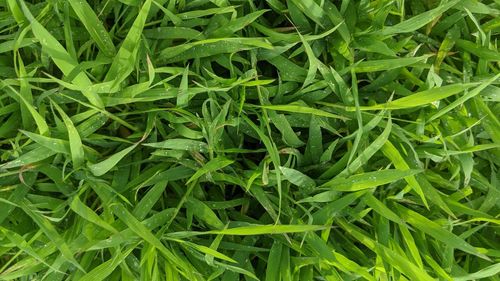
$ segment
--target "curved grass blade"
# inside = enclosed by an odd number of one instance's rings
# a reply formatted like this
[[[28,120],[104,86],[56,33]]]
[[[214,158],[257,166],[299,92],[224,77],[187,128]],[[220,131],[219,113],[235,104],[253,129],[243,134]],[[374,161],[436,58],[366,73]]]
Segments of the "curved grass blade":
[[[440,16],[445,12],[459,3],[462,0],[453,0],[443,4],[431,10],[422,13],[409,19],[397,24],[393,26],[388,27],[374,33],[386,36],[402,33],[406,33],[414,31],[433,21],[436,17]]]
[[[500,263],[496,263],[478,271],[473,273],[461,276],[453,277],[453,280],[458,281],[465,281],[482,279],[490,277],[497,276],[500,272]]]
[[[230,160],[225,158],[219,157],[211,160],[202,167],[195,172],[188,180],[185,184],[188,184],[195,181],[204,175],[208,174],[209,173],[223,168],[235,162],[233,161],[235,160]]]
[[[8,162],[0,166],[2,168],[7,169],[19,167],[35,163],[43,160],[48,158],[52,156],[57,153],[53,150],[45,147],[40,146],[22,155],[16,159]]]
[[[116,53],[115,47],[108,33],[98,18],[91,6],[87,2],[86,0],[70,0],[68,1],[76,14],[100,49],[105,55],[111,57]]]
[[[412,225],[417,229],[427,234],[435,239],[440,241],[448,245],[453,248],[459,249],[463,251],[479,257],[489,261],[490,259],[476,248],[471,245],[458,236],[444,229],[439,225],[435,222],[430,220],[422,215],[401,206],[398,206],[397,209],[400,216],[407,222]]]
[[[79,134],[76,128],[71,120],[61,107],[59,107],[56,103],[52,102],[52,104],[60,114],[66,127],[69,139],[69,143],[72,160],[74,169],[76,169],[83,165],[85,158],[82,142]]]
[[[312,115],[325,117],[343,120],[348,120],[349,118],[318,109],[310,107],[300,105],[296,104],[289,104],[287,105],[261,105],[257,107],[259,107],[272,110],[289,112],[292,113],[310,114]]]
[[[105,80],[106,82],[113,81],[113,86],[118,86],[134,69],[140,44],[141,35],[144,28],[152,1],[153,0],[146,0],[135,19],[133,24],[116,55],[106,75]]]
[[[51,150],[57,153],[61,153],[69,155],[71,154],[70,146],[68,142],[64,140],[53,138],[48,137],[30,132],[22,130],[19,131],[28,137],[35,142],[50,150]]]
[[[77,214],[86,220],[99,226],[111,232],[112,233],[117,233],[118,231],[112,226],[102,219],[90,208],[82,202],[81,201],[78,197],[79,196],[75,196],[71,202],[70,204],[70,208]]]
[[[48,54],[54,62],[61,70],[64,74],[69,75],[74,68],[78,66],[78,63],[50,33],[44,26],[37,21],[31,13],[23,0],[19,1],[25,17],[30,21],[32,30],[35,36],[39,41],[43,48]],[[87,89],[93,84],[84,72],[80,72],[74,79],[72,82],[79,86],[80,88]],[[90,102],[93,105],[99,108],[103,108],[104,106],[100,97],[95,92],[88,90],[84,90],[83,93]]]
[[[26,214],[35,222],[50,240],[54,243],[61,253],[64,259],[73,265],[81,271],[85,272],[84,268],[78,263],[78,261],[74,258],[73,253],[68,245],[65,241],[63,237],[59,234],[54,226],[46,218],[39,214],[37,210],[25,199],[21,204],[21,207]]]
[[[330,188],[335,191],[352,192],[372,188],[391,183],[422,172],[422,170],[410,170],[388,169],[386,170],[363,173],[350,176],[346,178],[337,177],[321,185],[322,188]]]
[[[363,61],[356,64],[352,67],[356,73],[363,73],[389,70],[399,68],[410,66],[425,60],[431,56],[429,55],[425,55],[419,57],[397,58],[393,59],[377,60]]]
[[[108,172],[117,165],[120,160],[121,160],[134,149],[136,148],[136,146],[140,143],[135,143],[135,144],[114,154],[106,159],[98,163],[94,164],[89,164],[88,167],[92,173],[96,176],[101,176],[107,173]]]
[[[478,84],[475,83],[470,83],[468,84],[453,84],[423,91],[392,101],[388,102],[384,104],[380,104],[371,106],[362,106],[358,108],[361,110],[379,110],[386,109],[390,110],[410,108],[428,105],[434,102],[448,97],[459,93]],[[349,107],[348,110],[351,111],[357,110],[353,107]]]

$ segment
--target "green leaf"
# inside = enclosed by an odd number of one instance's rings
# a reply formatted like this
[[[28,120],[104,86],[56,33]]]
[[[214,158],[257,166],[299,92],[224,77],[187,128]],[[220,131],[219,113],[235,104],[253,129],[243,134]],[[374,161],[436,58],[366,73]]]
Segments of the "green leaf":
[[[325,117],[343,120],[348,120],[349,118],[342,116],[337,115],[329,112],[314,108],[310,107],[303,106],[301,105],[290,104],[288,105],[263,105],[259,106],[259,107],[272,110],[289,112],[293,113],[310,114],[312,115]]]
[[[353,66],[354,71],[357,73],[364,73],[369,72],[384,71],[404,67],[413,65],[417,63],[425,60],[431,56],[429,55],[426,55],[418,57],[400,58],[394,59],[376,60],[366,61],[360,62]]]
[[[453,280],[460,281],[464,281],[481,279],[496,276],[500,273],[500,263],[496,263],[496,264],[491,265],[473,273],[461,276],[453,277]]]
[[[88,167],[92,173],[96,176],[101,176],[105,174],[115,167],[118,163],[121,160],[134,149],[136,148],[136,146],[140,143],[135,143],[135,144],[112,155],[106,159],[98,163],[94,164],[88,164]]]
[[[70,0],[68,1],[78,17],[101,50],[106,56],[113,56],[116,51],[112,41],[108,33],[92,9],[92,7],[84,0]]]
[[[407,222],[412,225],[417,229],[453,248],[459,249],[463,251],[487,260],[491,260],[487,256],[483,254],[477,249],[462,239],[458,236],[444,229],[436,223],[413,211],[403,207],[399,206],[397,209],[401,217]]]
[[[59,107],[56,103],[52,103],[61,116],[66,127],[69,138],[69,143],[73,166],[75,169],[79,168],[83,164],[85,157],[82,142],[79,134],[73,123],[66,113],[65,113],[63,109]]]
[[[147,143],[142,145],[161,149],[166,149],[181,150],[190,151],[207,152],[208,150],[208,145],[205,143],[200,141],[196,141],[187,139],[169,139],[164,141],[155,143]]]
[[[316,185],[315,181],[306,175],[297,170],[285,167],[280,167],[280,169],[285,179],[297,186],[309,190],[315,187],[316,187]]]
[[[245,226],[215,231],[210,231],[206,233],[214,234],[235,235],[255,235],[272,234],[295,233],[304,232],[315,231],[323,229],[323,226],[307,225],[256,225],[252,226]]]
[[[432,21],[437,17],[441,16],[445,12],[460,2],[460,0],[453,0],[446,3],[446,2],[431,10],[422,13],[407,20],[401,22],[395,25],[388,27],[376,32],[381,34],[385,36],[390,35],[401,33],[406,33],[411,32],[417,30]]]
[[[78,280],[91,281],[97,281],[106,280],[107,277],[112,274],[115,269],[123,262],[132,251],[131,249],[124,253],[119,252],[110,259],[104,262],[97,266],[91,271],[84,275]]]
[[[71,202],[70,205],[71,209],[77,214],[88,221],[97,225],[113,233],[117,233],[118,231],[112,226],[98,216],[93,210],[88,207],[82,202],[80,200],[76,195]]]
[[[114,85],[116,86],[124,80],[134,69],[140,45],[141,34],[144,28],[151,5],[152,0],[146,0],[139,12],[135,17],[135,19],[127,35],[123,41],[105,77],[105,81],[113,81]]]
[[[408,170],[388,169],[379,171],[363,173],[350,176],[346,178],[337,177],[321,185],[321,187],[326,187],[336,191],[341,191],[350,192],[373,188],[376,187],[394,182],[416,174],[422,172],[421,170]]]
[[[26,214],[36,223],[48,238],[54,243],[61,253],[64,259],[73,265],[80,270],[84,272],[85,271],[75,258],[70,248],[63,238],[57,231],[55,227],[44,217],[38,213],[38,211],[32,206],[28,204],[30,203],[26,200],[22,202],[21,207]]]
[[[429,105],[433,102],[446,98],[459,93],[463,91],[476,85],[477,84],[451,84],[453,85],[442,86],[444,87],[435,88],[423,91],[392,101],[390,101],[384,104],[380,104],[371,106],[361,106],[359,110],[375,110],[388,109],[392,110],[397,109],[402,109],[416,107],[420,106]],[[354,112],[355,108],[354,107],[350,107],[349,110]]]
[[[220,229],[224,228],[224,224],[210,208],[204,203],[194,198],[187,198],[186,205],[193,214],[203,222],[212,228]]]
[[[19,167],[24,166],[38,162],[48,158],[52,156],[57,153],[53,150],[45,147],[38,147],[28,152],[23,154],[14,160],[10,161],[6,163],[1,166],[2,168],[7,169]]]
[[[218,157],[220,158],[215,158],[211,160],[202,167],[199,169],[188,179],[187,184],[188,184],[211,172],[213,172],[223,168],[233,163],[235,161],[224,158]]]
[[[24,14],[31,24],[31,28],[36,38],[38,39],[44,50],[51,58],[58,67],[64,74],[69,75],[78,64],[78,63],[50,33],[50,32],[41,25],[34,17],[31,13],[23,0],[19,1]],[[99,108],[103,108],[103,104],[101,99],[95,92],[88,90],[92,84],[92,82],[84,72],[81,72],[77,75],[76,75],[72,82],[84,90],[82,92],[91,104]]]

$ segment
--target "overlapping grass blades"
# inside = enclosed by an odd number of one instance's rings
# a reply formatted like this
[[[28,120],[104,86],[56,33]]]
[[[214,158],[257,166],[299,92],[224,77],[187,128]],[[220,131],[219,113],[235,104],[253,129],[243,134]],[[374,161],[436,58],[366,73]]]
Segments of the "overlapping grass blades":
[[[412,0],[376,1],[354,0],[274,0],[252,1],[226,0],[49,0],[0,0],[0,280],[223,280],[498,280],[500,255],[499,219],[500,211],[500,55],[498,47],[500,4],[499,0]]]

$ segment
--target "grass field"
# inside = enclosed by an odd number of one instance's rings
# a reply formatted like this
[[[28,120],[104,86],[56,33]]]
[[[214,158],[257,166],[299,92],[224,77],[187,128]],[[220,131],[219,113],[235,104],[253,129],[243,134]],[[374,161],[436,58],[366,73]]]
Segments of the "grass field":
[[[0,280],[223,280],[306,281],[319,280],[500,280],[500,51],[500,0],[45,0],[0,0]]]

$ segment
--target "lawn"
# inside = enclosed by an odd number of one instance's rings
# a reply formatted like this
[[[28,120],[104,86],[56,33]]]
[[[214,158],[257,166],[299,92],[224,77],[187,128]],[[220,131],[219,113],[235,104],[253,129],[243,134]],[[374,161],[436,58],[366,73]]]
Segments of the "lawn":
[[[499,281],[500,265],[500,0],[0,0],[0,280],[190,280],[318,281],[323,280],[484,280]]]

